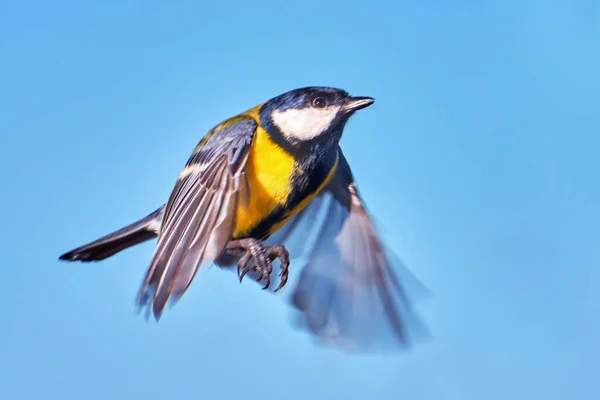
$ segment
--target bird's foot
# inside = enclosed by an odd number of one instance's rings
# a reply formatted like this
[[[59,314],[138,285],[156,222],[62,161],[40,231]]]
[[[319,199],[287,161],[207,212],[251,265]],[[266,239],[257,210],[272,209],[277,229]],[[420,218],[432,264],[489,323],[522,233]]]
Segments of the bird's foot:
[[[262,290],[267,289],[270,285],[270,275],[272,272],[272,263],[277,257],[280,261],[281,272],[280,273],[281,280],[279,286],[275,289],[275,293],[282,288],[287,282],[289,273],[289,253],[283,245],[279,245],[266,247],[258,240],[251,238],[230,241],[227,245],[227,250],[241,250],[245,252],[238,262],[237,268],[240,281],[241,282],[247,273],[252,271],[257,273],[259,282],[265,279],[266,283]]]

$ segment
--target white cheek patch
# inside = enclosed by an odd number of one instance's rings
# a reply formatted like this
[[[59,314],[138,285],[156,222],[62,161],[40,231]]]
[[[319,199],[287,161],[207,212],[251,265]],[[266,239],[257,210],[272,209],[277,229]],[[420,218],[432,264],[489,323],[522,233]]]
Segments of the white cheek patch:
[[[301,109],[290,109],[283,111],[274,111],[271,117],[273,122],[279,129],[284,136],[299,140],[309,140],[315,138],[328,129],[335,118],[340,108],[339,106],[333,106],[322,108],[314,108],[310,107]]]

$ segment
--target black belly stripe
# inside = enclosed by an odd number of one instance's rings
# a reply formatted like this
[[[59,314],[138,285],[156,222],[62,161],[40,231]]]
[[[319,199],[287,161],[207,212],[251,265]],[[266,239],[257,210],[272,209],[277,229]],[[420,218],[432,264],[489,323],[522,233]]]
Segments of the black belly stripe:
[[[289,195],[286,205],[278,208],[266,217],[254,228],[250,232],[247,236],[261,240],[265,240],[272,234],[271,230],[273,226],[286,219],[288,213],[295,208],[305,199],[316,192],[325,180],[334,166],[337,158],[337,148],[335,151],[325,157],[315,166],[310,166],[310,159],[303,162],[299,162],[299,167],[293,178],[292,190]]]

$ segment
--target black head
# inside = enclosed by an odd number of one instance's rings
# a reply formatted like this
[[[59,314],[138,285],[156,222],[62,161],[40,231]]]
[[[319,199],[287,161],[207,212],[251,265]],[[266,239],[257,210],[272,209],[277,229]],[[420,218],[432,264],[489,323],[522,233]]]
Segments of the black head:
[[[375,99],[368,97],[352,97],[345,90],[327,87],[307,87],[289,91],[266,102],[261,109],[261,121],[270,133],[277,132],[288,142],[294,144],[309,142],[321,137],[333,134],[340,136],[344,126],[349,117],[357,110],[367,107],[373,103]]]

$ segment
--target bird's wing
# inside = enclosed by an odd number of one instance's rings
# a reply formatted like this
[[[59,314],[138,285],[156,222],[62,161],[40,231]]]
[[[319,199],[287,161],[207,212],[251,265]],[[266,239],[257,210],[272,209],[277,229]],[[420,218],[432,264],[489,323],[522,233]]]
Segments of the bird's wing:
[[[201,265],[210,265],[220,255],[231,236],[235,221],[235,211],[238,203],[247,197],[245,176],[243,171],[257,126],[255,120],[242,118],[229,123],[223,124],[207,135],[200,143],[188,161],[177,182],[167,203],[162,226],[155,251],[149,268],[140,290],[138,298],[138,306],[147,308],[159,319],[169,299],[176,301],[187,289]]]
[[[426,334],[426,330],[412,309],[404,284],[418,282],[403,266],[398,258],[384,249],[374,225],[359,195],[351,171],[343,154],[339,148],[340,159],[338,168],[332,181],[302,212],[292,219],[267,241],[268,245],[284,242],[292,258],[301,255],[301,260],[291,260],[290,284],[295,280],[290,302],[298,312],[298,323],[327,344],[352,350],[386,349],[406,347],[416,333]],[[407,275],[399,279],[400,271]]]

